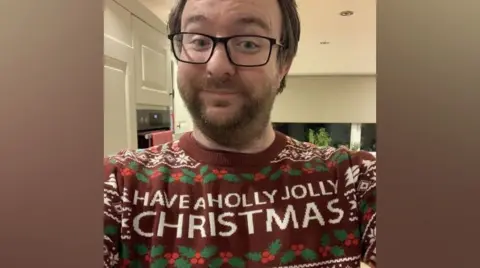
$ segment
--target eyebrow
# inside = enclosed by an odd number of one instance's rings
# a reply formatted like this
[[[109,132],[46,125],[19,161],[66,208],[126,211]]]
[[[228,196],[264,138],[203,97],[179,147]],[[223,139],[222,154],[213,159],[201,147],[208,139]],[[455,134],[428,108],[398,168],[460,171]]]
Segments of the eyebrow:
[[[270,26],[263,20],[257,17],[249,16],[248,17],[244,17],[240,18],[235,21],[235,24],[241,25],[242,27],[250,25],[253,25],[258,27],[268,32],[272,31],[271,30]],[[208,21],[208,19],[203,15],[195,15],[188,17],[185,21],[185,27],[186,27],[190,24],[191,24]]]
[[[186,27],[190,24],[192,24],[200,22],[207,21],[207,18],[205,16],[201,15],[195,15],[188,17],[185,22],[185,27]]]
[[[257,17],[253,17],[251,16],[249,17],[245,17],[241,18],[236,21],[236,24],[239,24],[243,26],[252,25],[254,25],[268,32],[272,31],[271,30],[269,25],[263,20]]]

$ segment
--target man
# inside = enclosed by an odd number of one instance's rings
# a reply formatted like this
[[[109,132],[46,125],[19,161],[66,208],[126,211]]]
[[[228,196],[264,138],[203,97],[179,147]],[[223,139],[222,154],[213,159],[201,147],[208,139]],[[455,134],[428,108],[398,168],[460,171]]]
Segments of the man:
[[[285,88],[285,79],[296,52],[300,34],[300,26],[295,0],[179,0],[170,15],[169,26],[172,49],[178,61],[178,82],[180,94],[194,121],[194,131],[183,135],[180,140],[145,150],[124,151],[106,159],[104,266],[110,267],[359,267],[361,261],[375,266],[376,248],[376,171],[375,158],[367,152],[351,152],[345,149],[319,148],[307,143],[300,142],[274,131],[270,122],[270,114],[275,98]]]

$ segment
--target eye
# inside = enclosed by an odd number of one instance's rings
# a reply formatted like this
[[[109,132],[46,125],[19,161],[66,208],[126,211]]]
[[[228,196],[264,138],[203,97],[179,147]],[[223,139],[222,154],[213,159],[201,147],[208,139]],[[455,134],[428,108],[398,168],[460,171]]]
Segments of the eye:
[[[200,48],[209,47],[211,44],[212,43],[210,39],[206,37],[202,36],[197,36],[195,37],[194,37],[189,40],[189,44],[194,46],[196,48]]]
[[[205,38],[197,38],[199,39],[195,39],[190,42],[196,46],[200,47],[208,45],[208,40]]]
[[[186,49],[197,51],[202,51],[210,49],[212,45],[212,40],[206,36],[205,36],[198,34],[194,34],[185,33],[182,37],[182,46]]]
[[[262,48],[262,43],[257,39],[259,38],[251,37],[242,37],[234,40],[234,45],[233,49],[238,52],[243,53],[255,53],[259,52]]]
[[[249,50],[255,49],[259,47],[255,42],[251,41],[241,41],[239,44],[240,47],[244,49]]]

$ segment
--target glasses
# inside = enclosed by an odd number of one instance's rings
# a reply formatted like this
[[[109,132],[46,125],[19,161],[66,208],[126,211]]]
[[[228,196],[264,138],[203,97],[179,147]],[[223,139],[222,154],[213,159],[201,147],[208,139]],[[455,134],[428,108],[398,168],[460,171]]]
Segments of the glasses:
[[[276,39],[257,35],[238,35],[226,37],[214,37],[209,35],[197,33],[180,32],[168,36],[171,42],[172,50],[176,59],[179,61],[192,64],[205,64],[210,60],[218,43],[223,43],[225,47],[227,56],[229,60],[233,65],[245,67],[254,67],[266,65],[270,59],[273,46],[283,47],[283,45],[278,43]]]

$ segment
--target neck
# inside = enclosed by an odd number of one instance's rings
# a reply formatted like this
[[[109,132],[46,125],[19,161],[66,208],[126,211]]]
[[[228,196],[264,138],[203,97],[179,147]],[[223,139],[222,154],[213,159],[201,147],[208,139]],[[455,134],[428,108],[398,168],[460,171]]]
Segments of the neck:
[[[200,144],[208,149],[226,151],[231,152],[246,153],[250,154],[262,152],[270,146],[274,142],[275,138],[275,132],[273,128],[272,124],[267,124],[267,126],[261,133],[258,137],[254,139],[241,149],[237,149],[225,147],[220,145],[213,140],[207,137],[202,131],[195,127],[192,133],[195,140]]]

